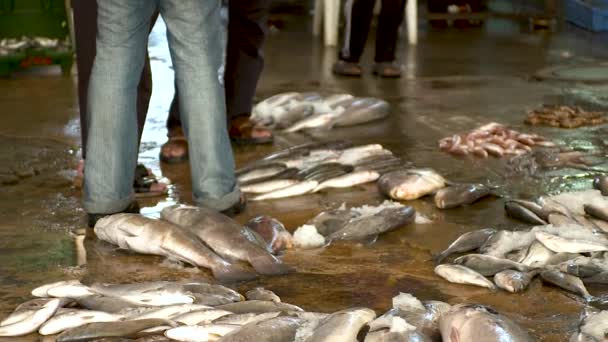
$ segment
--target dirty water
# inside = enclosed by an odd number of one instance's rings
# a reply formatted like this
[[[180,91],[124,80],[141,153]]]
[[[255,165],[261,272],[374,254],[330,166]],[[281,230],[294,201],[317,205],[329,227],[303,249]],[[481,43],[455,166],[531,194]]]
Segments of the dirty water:
[[[515,171],[506,160],[457,158],[438,151],[437,140],[445,136],[469,130],[490,121],[499,121],[517,130],[541,134],[567,146],[606,152],[605,126],[566,130],[523,125],[526,111],[543,103],[564,103],[606,108],[601,87],[584,86],[586,96],[577,96],[577,87],[530,81],[526,76],[549,64],[601,58],[601,53],[574,39],[572,31],[550,37],[520,32],[512,26],[500,34],[487,30],[424,32],[416,49],[400,48],[408,71],[402,80],[378,80],[366,75],[360,80],[334,78],[329,71],[336,49],[324,49],[308,35],[309,21],[295,19],[286,21],[286,29],[270,36],[266,48],[266,68],[259,87],[258,98],[285,91],[343,92],[386,98],[394,108],[389,119],[363,126],[295,134],[278,133],[272,146],[234,147],[238,166],[273,151],[304,142],[343,139],[359,144],[379,143],[417,166],[434,168],[451,181],[484,182],[499,186],[503,196],[533,197],[544,193],[590,188],[593,174],[575,169],[538,170],[530,173]],[[86,283],[189,279],[213,281],[206,271],[172,263],[160,257],[131,254],[96,240],[89,231],[85,239],[72,233],[85,228],[84,213],[80,206],[80,191],[71,184],[78,158],[77,114],[74,82],[55,75],[27,73],[0,82],[0,98],[6,122],[0,129],[0,272],[0,317],[5,316],[18,304],[29,298],[29,291],[39,284],[76,277]],[[504,216],[502,199],[488,198],[468,207],[441,211],[427,198],[406,203],[434,220],[430,225],[413,224],[380,237],[374,245],[340,243],[320,250],[288,251],[282,260],[296,268],[297,273],[231,285],[242,292],[254,286],[266,286],[286,301],[312,311],[333,311],[352,306],[366,306],[381,312],[389,308],[393,295],[408,291],[423,300],[442,300],[450,303],[473,302],[488,304],[523,325],[538,341],[564,341],[575,328],[583,304],[563,291],[535,282],[523,293],[490,292],[485,289],[448,283],[434,275],[431,257],[465,231],[488,227],[515,229],[525,226]],[[154,93],[141,146],[140,161],[173,182],[169,197],[141,200],[142,213],[155,217],[164,206],[191,199],[188,165],[159,165],[158,158],[159,147],[165,140],[164,120],[173,91],[172,71],[161,24],[153,32],[150,45],[154,82]],[[275,201],[250,202],[247,210],[236,219],[242,222],[261,214],[277,217],[291,231],[319,212],[346,203],[350,205],[377,204],[384,200],[373,183],[364,186]],[[607,293],[607,287],[590,287],[592,294]],[[36,341],[36,337],[30,336],[10,341]],[[579,55],[558,53],[563,50],[583,52]],[[372,58],[369,47],[364,58]],[[303,42],[292,48],[294,40]]]

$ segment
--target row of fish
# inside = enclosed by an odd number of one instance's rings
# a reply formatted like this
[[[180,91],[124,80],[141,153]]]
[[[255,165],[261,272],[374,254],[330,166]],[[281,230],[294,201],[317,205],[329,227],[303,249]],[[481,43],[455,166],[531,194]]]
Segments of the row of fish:
[[[592,296],[586,288],[584,284],[608,284],[608,236],[590,230],[582,225],[558,226],[551,225],[537,226],[529,230],[516,231],[498,230],[489,228],[472,231],[462,235],[435,258],[438,264],[451,254],[477,251],[477,253],[464,255],[456,258],[449,264],[440,264],[435,269],[436,274],[453,283],[476,285],[494,290],[498,287],[510,292],[519,292],[526,289],[535,276],[539,275],[543,281],[579,295],[588,301],[605,302],[605,298]],[[493,277],[493,282],[485,277]]]
[[[56,38],[40,37],[28,37],[24,36],[20,38],[6,38],[0,39],[0,55],[6,55],[17,52],[21,52],[30,49],[52,48],[57,49],[68,49],[71,45],[69,38],[62,40]]]
[[[405,163],[379,144],[353,146],[345,142],[331,142],[302,145],[298,147],[278,152],[249,164],[236,172],[242,191],[253,195],[250,199],[254,201],[289,197],[312,193],[331,188],[347,188],[375,181],[385,172],[405,167]]]
[[[544,125],[553,127],[570,128],[575,128],[583,126],[603,124],[607,122],[602,112],[589,112],[577,107],[544,105],[539,108],[529,111],[525,123],[533,125]]]
[[[464,156],[469,155],[481,158],[486,158],[490,155],[498,158],[521,155],[531,152],[533,146],[550,147],[557,146],[545,138],[535,134],[528,134],[518,132],[498,123],[493,122],[477,128],[470,132],[458,135],[459,134],[443,138],[439,142],[439,147],[441,150],[451,154]]]
[[[328,96],[323,96],[315,92],[304,93],[288,92],[275,95],[260,102],[253,107],[251,119],[260,124],[289,132],[296,132],[301,130],[322,128],[327,129],[361,124],[385,118],[389,115],[390,107],[386,101],[374,98],[359,98],[349,94],[336,94]]]
[[[0,336],[21,336],[36,332],[42,335],[56,335],[57,342],[86,341],[120,338],[125,341],[136,339],[140,341],[179,341],[198,342],[210,341],[293,342],[339,342],[360,340],[366,342],[395,341],[480,341],[533,341],[529,334],[514,322],[489,307],[475,304],[450,304],[438,301],[422,301],[409,294],[402,293],[394,297],[392,308],[378,317],[373,310],[361,307],[351,308],[331,313],[307,312],[297,306],[285,303],[274,292],[261,288],[252,289],[243,296],[230,288],[204,283],[182,282],[154,282],[123,284],[94,284],[88,287],[75,280],[44,285],[33,290],[32,294],[38,298],[22,303],[6,318],[0,322]],[[606,328],[606,322],[597,319],[601,312],[589,311],[576,334],[592,335]]]
[[[291,270],[272,254],[273,250],[272,241],[266,241],[260,234],[213,210],[206,208],[182,205],[175,205],[162,209],[161,219],[155,219],[136,214],[116,214],[100,219],[94,227],[95,234],[99,239],[137,253],[159,255],[209,269],[216,278],[223,280],[241,280],[255,278],[257,274],[270,275],[285,274]],[[253,267],[255,273],[249,266]]]

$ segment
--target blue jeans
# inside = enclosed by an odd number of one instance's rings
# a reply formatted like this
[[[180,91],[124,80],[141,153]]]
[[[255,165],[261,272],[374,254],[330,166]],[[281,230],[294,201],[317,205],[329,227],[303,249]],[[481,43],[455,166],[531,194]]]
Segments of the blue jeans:
[[[98,16],[97,51],[89,85],[88,124],[89,135],[85,168],[84,207],[88,213],[114,213],[124,210],[134,199],[133,187],[134,172],[137,161],[138,131],[136,119],[136,89],[144,63],[150,19],[154,11],[158,9],[166,23],[169,47],[175,71],[176,82],[180,92],[180,105],[182,112],[183,127],[188,140],[192,177],[192,188],[194,200],[197,204],[217,210],[227,209],[239,201],[240,194],[234,174],[234,161],[227,129],[224,89],[218,72],[222,64],[222,29],[219,0],[98,0]]]

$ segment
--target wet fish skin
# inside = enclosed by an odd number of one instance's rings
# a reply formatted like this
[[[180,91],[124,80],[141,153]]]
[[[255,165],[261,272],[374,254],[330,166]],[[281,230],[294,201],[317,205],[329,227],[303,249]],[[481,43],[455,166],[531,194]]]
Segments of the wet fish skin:
[[[482,275],[477,272],[466,267],[461,265],[453,265],[443,264],[435,267],[434,272],[441,277],[452,283],[464,284],[473,285],[489,288],[491,290],[496,290],[496,286]]]
[[[375,171],[361,170],[342,175],[332,178],[326,180],[320,183],[312,192],[317,192],[324,189],[329,188],[346,188],[368,183],[375,181],[380,177],[379,173]]]
[[[99,295],[95,295],[87,296],[76,298],[78,305],[86,309],[96,311],[101,311],[111,313],[116,313],[125,309],[134,307],[136,304],[120,299],[121,298]]]
[[[202,309],[188,312],[183,314],[172,317],[171,320],[188,325],[194,325],[198,324],[202,322],[207,323],[232,314],[231,312],[225,310],[209,309]]]
[[[177,327],[176,323],[172,321],[164,319],[141,319],[143,320],[138,320],[115,322],[109,322],[91,323],[72,329],[66,331],[57,336],[57,342],[65,342],[88,341],[105,337],[134,337],[141,331],[159,326],[165,326]]]
[[[242,182],[246,182],[264,178],[274,176],[288,168],[284,165],[279,163],[271,163],[273,164],[264,165],[237,176],[238,181],[242,183]]]
[[[487,306],[471,304],[458,304],[440,318],[439,323],[443,341],[455,342],[462,341],[489,342],[501,341],[524,342],[530,342],[534,341],[524,329],[508,318],[500,314],[493,309]]]
[[[416,212],[412,207],[408,206],[394,208],[386,208],[379,212],[373,215],[360,218],[349,221],[343,228],[327,236],[327,239],[331,241],[336,240],[358,240],[376,236],[383,233],[390,231],[414,221]]]
[[[399,170],[387,173],[380,177],[377,183],[381,193],[393,199],[400,200],[413,200],[424,196],[434,192],[446,186],[446,182],[444,178],[431,169],[411,169],[409,170]]]
[[[540,231],[535,233],[537,240],[544,244],[546,247],[555,252],[577,253],[581,253],[597,251],[608,251],[608,245],[592,241],[577,239],[570,239]]]
[[[541,271],[539,270],[535,270],[528,272],[522,272],[514,270],[504,270],[494,275],[494,281],[497,286],[498,287],[509,292],[514,293],[520,292],[526,289],[531,282],[534,277]]]
[[[306,180],[285,188],[277,190],[267,193],[253,197],[250,200],[254,201],[283,198],[301,195],[312,192],[319,184],[319,182],[315,180]]]
[[[496,233],[496,230],[491,228],[486,228],[465,233],[460,236],[453,242],[443,251],[434,258],[435,263],[438,264],[442,262],[446,257],[454,253],[465,252],[477,249],[484,245],[489,238]]]
[[[327,236],[343,228],[346,223],[351,220],[360,216],[360,214],[354,211],[348,210],[336,209],[331,210],[322,212],[306,223],[308,225],[313,225],[322,236]]]
[[[244,299],[242,295],[236,291],[230,288],[217,284],[212,284],[200,282],[184,281],[186,282],[178,282],[179,286],[185,290],[195,295],[199,294],[202,295],[211,295],[220,296],[225,298],[230,302],[235,302],[240,301]]]
[[[246,301],[216,306],[215,309],[219,309],[228,311],[232,312],[236,314],[255,313],[279,312],[296,311],[303,311],[302,309],[296,306],[287,303],[257,300],[250,300]]]
[[[357,341],[357,336],[360,330],[364,325],[373,320],[377,316],[373,310],[365,308],[351,308],[333,313],[321,321],[310,337],[305,342],[330,342],[337,341],[352,342]]]
[[[293,236],[287,231],[282,223],[276,219],[271,217],[262,215],[255,217],[246,223],[245,226],[259,235],[266,246],[266,249],[273,254],[278,254],[287,249],[293,248]]]
[[[586,214],[595,218],[608,222],[608,208],[606,207],[601,207],[597,205],[591,204],[584,204],[583,207]]]
[[[370,98],[361,100],[369,100],[365,102],[355,103],[345,109],[334,121],[334,125],[337,127],[342,127],[356,125],[382,119],[388,116],[390,111],[390,105],[385,101],[377,99]]]
[[[245,296],[247,300],[262,300],[276,302],[281,302],[281,300],[279,296],[278,296],[273,292],[269,290],[259,287],[253,289],[246,292]]]
[[[521,263],[527,266],[534,267],[544,267],[547,263],[556,253],[545,247],[542,243],[538,241],[534,241],[529,247],[526,254]]]
[[[559,270],[566,273],[582,278],[587,278],[603,272],[608,272],[608,267],[597,262],[592,258],[582,256],[562,263],[558,265]]]
[[[274,116],[274,124],[275,128],[280,129],[285,128],[300,120],[301,120],[314,114],[314,106],[308,103],[299,103]]]
[[[95,283],[90,286],[96,292],[102,295],[116,297],[128,302],[136,306],[143,305],[152,307],[180,304],[189,304],[194,301],[194,297],[176,284],[169,282],[160,281],[158,282],[136,283],[130,284],[107,284]]]
[[[241,328],[240,326],[232,325],[206,324],[202,325],[189,325],[176,327],[165,331],[165,336],[170,338],[173,340],[188,342],[200,342],[215,341],[227,334]]]
[[[247,185],[241,187],[241,191],[245,193],[260,194],[266,193],[277,190],[281,189],[297,184],[300,180],[292,179],[273,179],[275,180],[270,180],[258,183]]]
[[[294,340],[298,327],[305,321],[297,317],[281,316],[261,321],[249,323],[240,328],[222,337],[217,341],[224,342],[286,342]]]
[[[44,323],[38,330],[40,335],[51,335],[60,333],[66,330],[80,326],[88,323],[97,322],[112,322],[120,320],[124,318],[124,316],[117,314],[110,314],[102,311],[80,310],[72,310],[65,313],[54,316]]]
[[[590,277],[582,278],[582,281],[586,284],[608,284],[608,272],[601,272]]]
[[[344,110],[343,108],[338,108],[331,112],[325,113],[315,114],[302,119],[294,123],[290,126],[283,130],[283,131],[287,133],[291,133],[306,129],[325,127],[331,127],[331,126],[336,118],[339,117]]]
[[[249,323],[265,320],[279,316],[283,312],[277,311],[272,312],[260,313],[253,313],[233,314],[224,316],[217,319],[213,321],[213,323],[224,324],[228,324],[245,325]]]
[[[532,211],[518,202],[512,201],[505,201],[505,210],[508,216],[525,222],[533,224],[544,225],[548,223],[542,219],[536,214]]]
[[[542,206],[535,202],[521,199],[509,199],[508,201],[515,203],[531,211],[543,221],[547,221],[549,212],[546,211]]]
[[[38,309],[32,310],[30,315],[22,317],[22,319],[13,323],[0,326],[0,337],[13,337],[26,335],[35,331],[51,317],[52,317],[59,308],[65,302],[60,299],[53,299],[47,301],[43,306]]]
[[[543,270],[540,274],[541,278],[545,281],[557,286],[561,288],[579,295],[587,300],[593,298],[589,293],[581,279],[577,277],[564,273],[558,270],[552,269],[547,270]]]
[[[78,280],[69,280],[65,281],[60,281],[47,284],[38,287],[32,290],[31,293],[33,296],[42,298],[51,297],[48,293],[48,290],[54,287],[56,287],[66,285],[71,285],[80,284],[82,283]]]
[[[485,276],[492,276],[502,271],[509,269],[515,269],[526,273],[530,268],[522,264],[514,262],[510,260],[482,254],[468,254],[455,259],[453,263],[462,265],[475,271]]]
[[[483,184],[460,184],[459,185],[449,186],[438,190],[434,198],[436,206],[441,209],[447,209],[454,208],[465,205],[469,205],[484,197],[491,195],[491,190]]]
[[[528,231],[514,231],[500,230],[491,236],[482,247],[479,248],[480,253],[502,258],[504,258],[506,254],[512,251],[527,247],[533,243],[536,238],[534,232]]]

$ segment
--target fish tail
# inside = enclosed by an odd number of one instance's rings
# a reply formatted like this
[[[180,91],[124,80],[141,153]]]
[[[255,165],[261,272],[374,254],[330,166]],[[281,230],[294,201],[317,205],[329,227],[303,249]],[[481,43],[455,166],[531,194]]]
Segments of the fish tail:
[[[259,274],[266,275],[280,275],[289,273],[294,271],[290,266],[284,264],[278,259],[266,251],[260,250],[260,252],[250,258],[249,261],[253,267]]]
[[[222,281],[238,281],[249,280],[257,278],[259,276],[255,273],[239,264],[226,264],[215,267],[211,270],[215,278]]]

